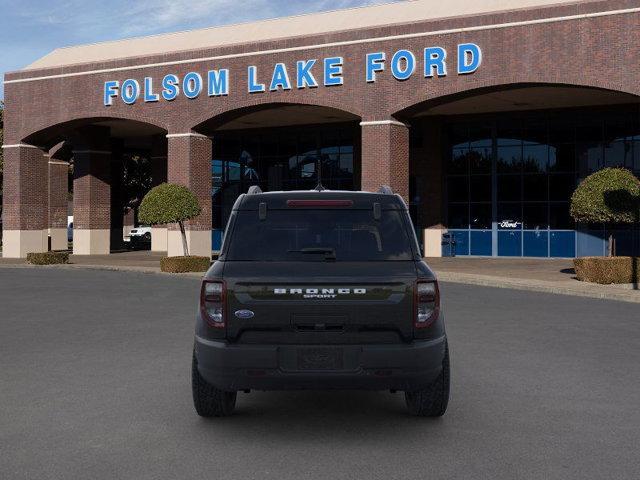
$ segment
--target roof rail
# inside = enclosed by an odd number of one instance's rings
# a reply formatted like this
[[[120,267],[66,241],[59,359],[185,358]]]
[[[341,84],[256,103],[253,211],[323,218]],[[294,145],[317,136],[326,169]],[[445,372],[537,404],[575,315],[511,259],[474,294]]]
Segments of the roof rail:
[[[251,186],[250,186],[247,192],[247,196],[248,195],[260,194],[263,193],[261,189],[258,185],[253,185]]]
[[[384,185],[382,185],[379,189],[377,193],[388,195],[394,195],[394,193],[390,186]]]

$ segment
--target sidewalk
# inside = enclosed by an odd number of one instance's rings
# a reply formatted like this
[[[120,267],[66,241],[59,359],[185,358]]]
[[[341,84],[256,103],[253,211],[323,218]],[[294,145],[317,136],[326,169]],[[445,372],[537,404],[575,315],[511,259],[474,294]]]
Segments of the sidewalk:
[[[572,261],[567,259],[475,258],[454,257],[456,258],[427,258],[426,260],[441,281],[504,288],[588,297],[640,303],[640,291],[632,289],[632,285],[600,285],[580,282],[575,279]],[[91,256],[70,256],[71,265],[62,265],[43,267],[29,266],[24,260],[4,259],[0,258],[0,268],[88,268],[123,271],[134,271],[148,273],[160,273],[159,261],[165,254],[145,251],[115,253],[111,255]],[[201,277],[200,272],[181,275]]]
[[[640,303],[640,291],[633,289],[633,285],[601,285],[582,282],[576,280],[572,261],[568,259],[532,259],[510,258],[472,258],[457,257],[453,258],[429,258],[425,259],[441,281],[505,288],[606,299]]]

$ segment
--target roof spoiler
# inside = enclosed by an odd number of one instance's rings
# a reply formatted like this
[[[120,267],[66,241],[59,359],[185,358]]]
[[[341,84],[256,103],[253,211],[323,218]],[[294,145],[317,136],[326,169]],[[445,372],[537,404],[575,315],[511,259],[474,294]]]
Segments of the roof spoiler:
[[[391,187],[386,185],[382,185],[379,189],[377,193],[379,194],[388,195],[394,195],[398,197],[402,202],[408,210],[408,206],[407,203],[404,198],[400,195],[395,193]],[[374,215],[376,214],[375,209],[375,204],[374,207]]]

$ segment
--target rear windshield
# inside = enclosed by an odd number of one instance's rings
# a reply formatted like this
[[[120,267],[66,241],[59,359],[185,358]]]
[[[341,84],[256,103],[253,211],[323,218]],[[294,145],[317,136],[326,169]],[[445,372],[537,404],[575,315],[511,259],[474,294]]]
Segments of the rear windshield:
[[[404,261],[413,259],[409,234],[403,220],[407,212],[395,211],[382,211],[381,220],[375,220],[372,210],[302,210],[269,210],[265,220],[260,221],[256,211],[238,211],[236,217],[226,259],[240,261],[323,261],[327,260],[344,261]]]

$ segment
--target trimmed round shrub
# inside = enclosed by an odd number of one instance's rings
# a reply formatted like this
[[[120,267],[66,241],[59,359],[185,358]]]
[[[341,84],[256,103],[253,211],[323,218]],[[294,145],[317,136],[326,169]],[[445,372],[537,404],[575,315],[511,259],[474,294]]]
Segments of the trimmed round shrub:
[[[640,282],[640,257],[582,257],[574,259],[574,266],[578,280],[602,284],[627,284],[636,282]]]
[[[200,215],[201,211],[197,198],[186,186],[165,183],[157,186],[150,190],[145,196],[141,203],[139,210],[139,219],[141,223],[152,225],[175,223],[180,223],[188,220]]]
[[[65,264],[69,263],[69,252],[61,252],[49,251],[51,252],[33,253],[27,253],[27,262],[33,265],[46,265],[61,264]]]
[[[143,223],[151,225],[160,225],[172,223],[178,223],[180,229],[182,240],[184,256],[189,256],[188,245],[184,226],[184,222],[198,216],[202,211],[195,194],[186,187],[181,185],[164,183],[155,187],[146,194],[141,203],[139,210],[139,220]]]
[[[209,269],[211,262],[209,257],[195,256],[180,256],[176,257],[165,257],[160,260],[160,267],[162,272],[173,273],[204,272],[205,272]]]
[[[623,168],[606,168],[590,175],[582,181],[571,197],[571,215],[577,222],[592,223],[633,223],[637,221],[640,207],[640,180],[628,170]]]

